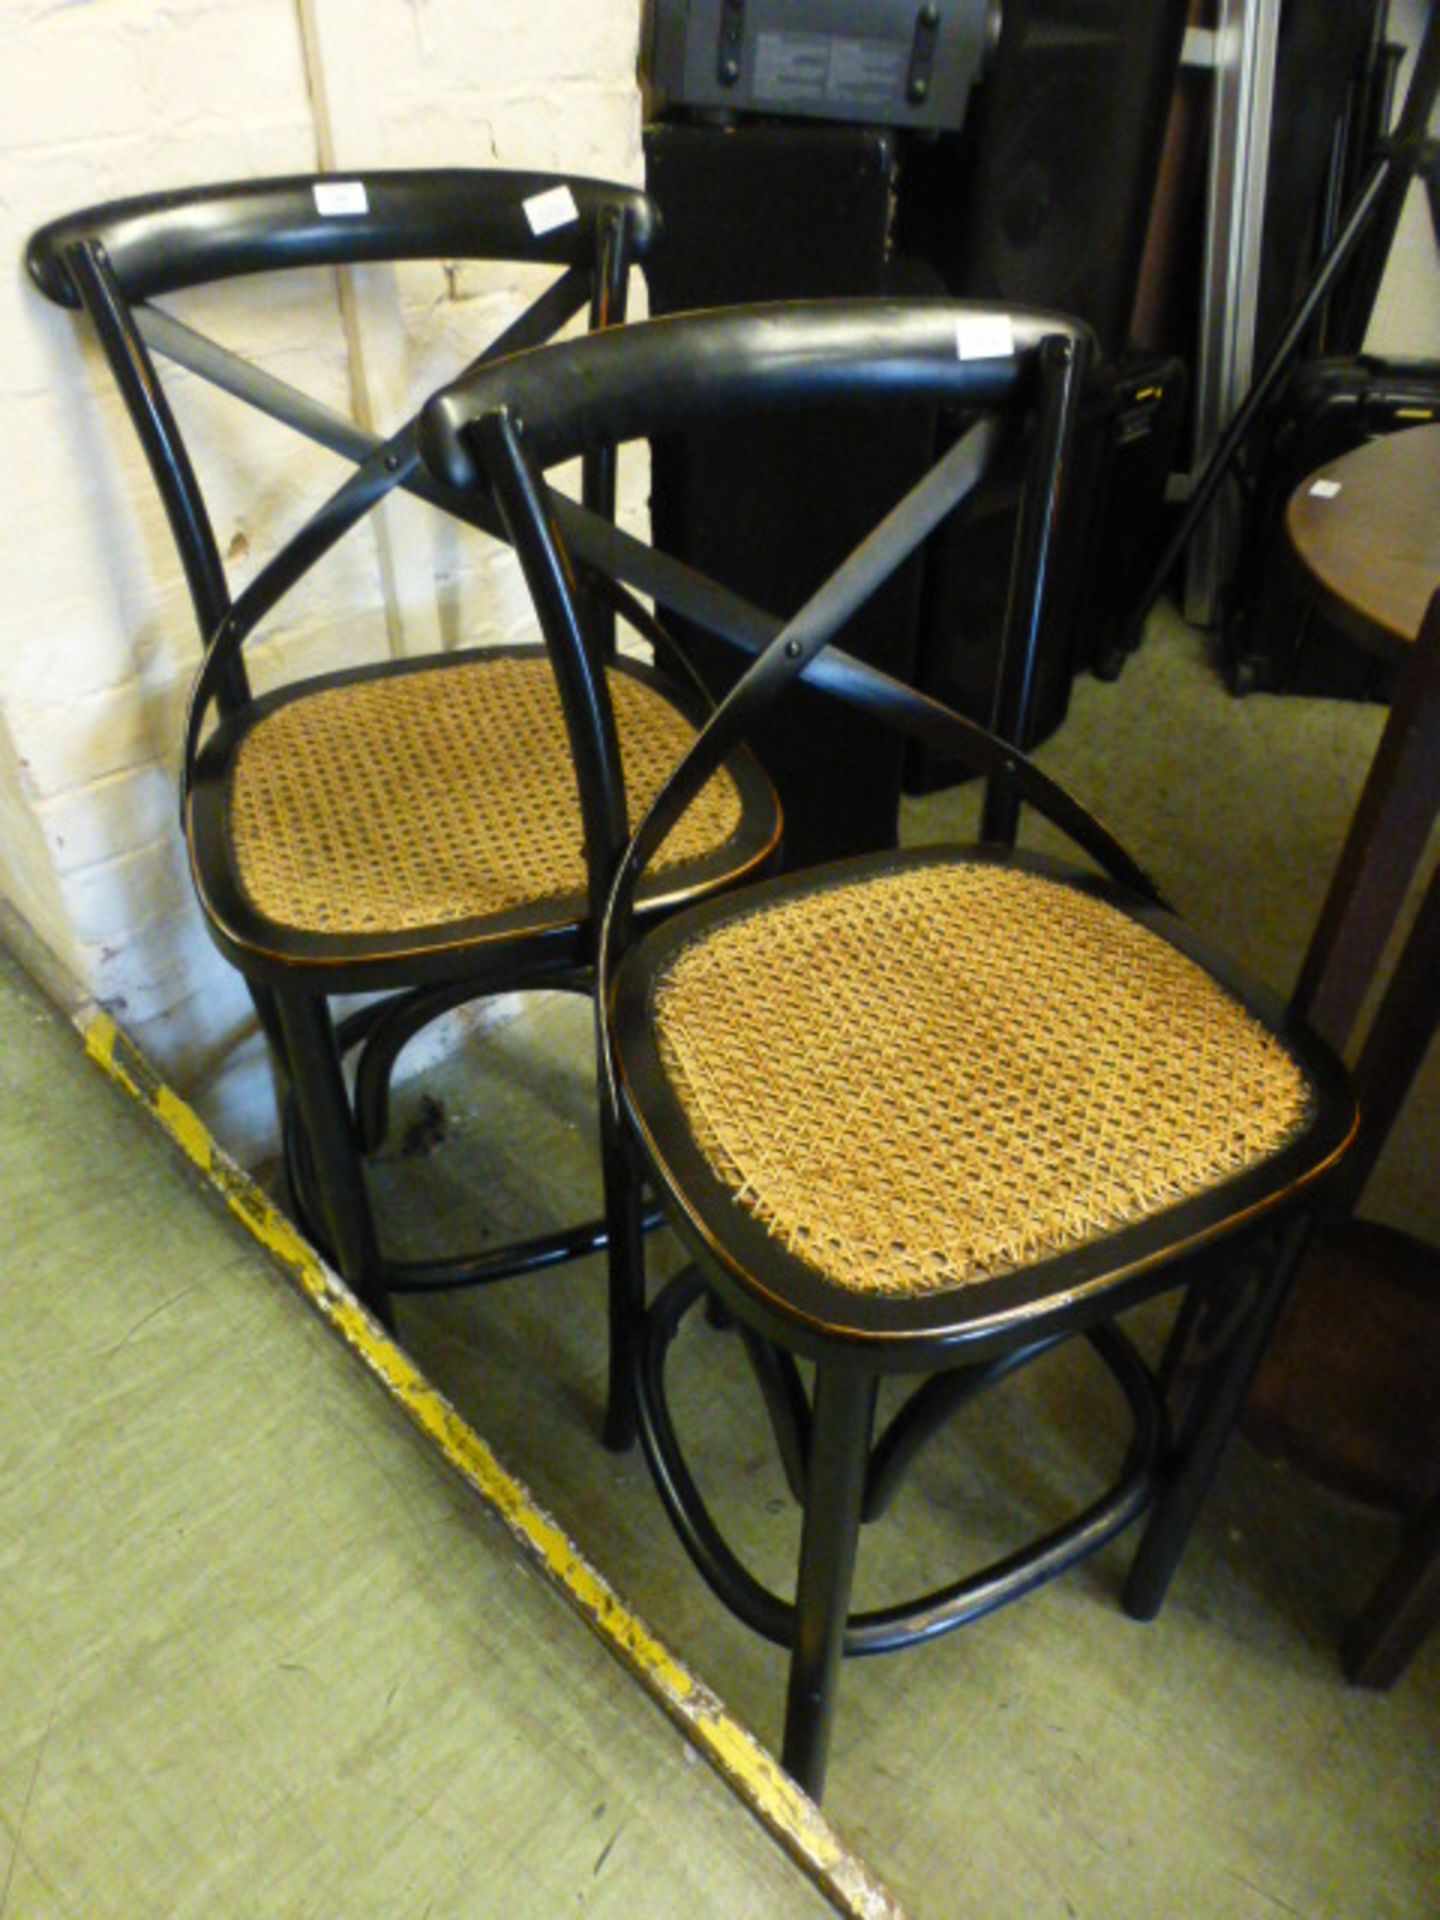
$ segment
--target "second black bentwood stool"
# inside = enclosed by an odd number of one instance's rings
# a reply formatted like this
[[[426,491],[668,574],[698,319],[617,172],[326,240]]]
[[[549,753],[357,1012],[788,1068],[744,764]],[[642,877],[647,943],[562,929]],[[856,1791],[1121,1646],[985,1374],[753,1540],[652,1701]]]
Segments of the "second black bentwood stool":
[[[494,485],[553,646],[579,664],[577,569],[545,504],[544,469],[578,452],[710,421],[926,394],[966,422],[948,452],[793,618],[781,623],[659,555],[615,569],[629,585],[758,655],[641,822],[613,886],[601,957],[611,1095],[695,1267],[663,1289],[648,1312],[640,1371],[642,1431],[664,1502],[696,1564],[721,1597],[751,1626],[791,1650],[783,1764],[815,1794],[822,1789],[840,1655],[879,1652],[942,1632],[1038,1584],[1154,1504],[1125,1595],[1132,1613],[1156,1610],[1295,1258],[1307,1201],[1352,1134],[1355,1108],[1343,1072],[1320,1044],[1253,992],[1162,905],[1147,878],[1096,820],[1000,739],[827,645],[851,613],[1022,435],[1029,452],[1007,636],[1006,721],[1020,734],[1086,339],[1063,320],[936,304],[840,303],[677,317],[538,351],[469,375],[423,412],[424,457],[454,486]],[[987,776],[989,844],[887,853],[766,880],[637,931],[632,910],[647,867],[752,721],[801,675]],[[860,1524],[881,1511],[916,1449],[981,1386],[1074,1334],[1088,1339],[1121,1381],[1136,1431],[1117,1486],[1068,1524],[981,1574],[884,1611],[848,1611]],[[803,1518],[795,1599],[765,1589],[732,1552],[688,1472],[665,1398],[665,1350],[705,1287],[743,1332]],[[1175,1340],[1201,1330],[1207,1359],[1173,1426],[1157,1381],[1112,1322],[1119,1309],[1181,1285],[1190,1288]],[[1100,873],[1024,856],[1006,843],[1020,802],[1060,825]],[[922,1377],[884,1433],[873,1436],[878,1381],[891,1373]]]
[[[627,834],[626,789],[642,809],[689,744],[706,709],[655,672],[616,657],[612,620],[597,609],[586,625],[592,675],[578,713],[573,679],[553,669],[542,641],[339,670],[255,697],[241,650],[257,627],[351,528],[397,487],[502,536],[494,506],[440,486],[419,467],[414,419],[378,437],[179,321],[155,297],[236,276],[363,262],[496,260],[554,266],[556,277],[473,365],[545,341],[580,313],[598,330],[623,319],[629,267],[654,241],[657,216],[643,194],[601,182],[530,174],[449,170],[247,181],[117,202],[60,218],[31,239],[29,269],[44,294],[90,315],[139,434],[179,549],[205,648],[191,697],[182,768],[183,810],[192,874],[210,934],[247,981],[287,1089],[286,1164],[300,1217],[366,1303],[388,1321],[393,1295],[451,1289],[525,1272],[605,1245],[601,1221],[473,1255],[403,1262],[386,1256],[366,1185],[365,1159],[386,1136],[390,1076],[402,1048],[427,1022],[478,996],[536,986],[590,991],[601,904]],[[160,355],[350,460],[356,469],[233,600],[202,489],[152,356]],[[779,835],[774,793],[744,756],[713,781],[698,812],[670,844],[646,895],[647,910],[698,896],[761,863]],[[614,466],[600,454],[584,462],[581,501],[564,503],[578,545],[613,539]],[[573,769],[571,734],[584,751],[597,728],[625,762],[601,800],[594,768]],[[617,1362],[607,1433],[619,1445],[634,1434],[628,1370]],[[335,1030],[331,995],[382,994]],[[622,1177],[611,1125],[601,1126],[606,1187]],[[341,1061],[358,1047],[352,1098]],[[612,1318],[629,1309],[629,1294],[612,1289]]]

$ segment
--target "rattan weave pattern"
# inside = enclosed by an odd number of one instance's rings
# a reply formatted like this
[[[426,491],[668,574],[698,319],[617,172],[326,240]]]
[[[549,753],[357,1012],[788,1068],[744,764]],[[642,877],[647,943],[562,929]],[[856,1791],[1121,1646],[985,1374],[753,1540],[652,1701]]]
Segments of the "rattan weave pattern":
[[[987,862],[924,864],[802,895],[725,922],[681,948],[656,986],[653,1003],[662,1062],[710,1168],[784,1248],[844,1288],[879,1293],[923,1293],[967,1285],[1064,1252],[1194,1195],[1271,1154],[1302,1127],[1310,1102],[1306,1079],[1284,1049],[1193,961],[1101,899],[1054,880]]]
[[[329,687],[279,707],[259,722],[237,751],[229,799],[230,838],[239,881],[257,910],[277,925],[334,935],[405,931],[499,913],[583,889],[585,876],[578,794],[556,685],[546,656],[506,656]],[[623,672],[608,672],[631,805],[635,819],[692,740],[695,730],[662,696]],[[732,778],[721,770],[668,838],[651,866],[658,872],[723,845],[740,821],[740,799]]]

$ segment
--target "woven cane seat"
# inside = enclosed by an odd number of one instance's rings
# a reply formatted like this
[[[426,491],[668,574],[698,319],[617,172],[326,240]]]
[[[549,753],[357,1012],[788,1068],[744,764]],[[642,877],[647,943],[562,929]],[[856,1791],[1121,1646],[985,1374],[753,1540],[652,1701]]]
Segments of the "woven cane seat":
[[[843,1288],[893,1296],[961,1287],[1067,1252],[1199,1194],[1274,1154],[1304,1126],[1312,1102],[1307,1079],[1285,1048],[1193,960],[1095,894],[1030,871],[955,858],[810,890],[724,919],[680,945],[651,986],[658,1055],[696,1144],[714,1175],[786,1251]]]
[[[511,912],[530,903],[578,900],[586,880],[578,791],[558,693],[548,658],[538,653],[471,658],[444,668],[359,679],[313,691],[270,710],[246,736],[236,752],[229,785],[227,835],[237,882],[254,910],[277,926],[331,935],[404,932]],[[654,688],[619,667],[608,672],[632,813],[637,818],[695,736],[691,723]],[[734,779],[722,769],[662,847],[651,871],[662,874],[723,847],[740,822],[741,803]]]

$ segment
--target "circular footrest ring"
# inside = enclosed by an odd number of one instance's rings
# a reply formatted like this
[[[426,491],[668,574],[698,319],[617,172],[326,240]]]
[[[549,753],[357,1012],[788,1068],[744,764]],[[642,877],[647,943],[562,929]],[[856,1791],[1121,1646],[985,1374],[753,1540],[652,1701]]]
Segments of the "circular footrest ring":
[[[1050,1580],[1109,1541],[1148,1506],[1164,1437],[1164,1420],[1157,1383],[1131,1344],[1112,1324],[1090,1329],[1089,1339],[1121,1386],[1136,1428],[1116,1484],[1069,1521],[987,1567],[913,1600],[849,1615],[844,1654],[851,1658],[896,1650],[949,1632]],[[715,1522],[692,1477],[670,1415],[664,1380],[668,1352],[683,1320],[707,1292],[702,1275],[692,1266],[666,1285],[646,1314],[637,1366],[637,1397],[642,1443],[663,1505],[693,1563],[717,1597],[754,1631],[784,1648],[794,1644],[795,1604],[762,1584],[738,1558]],[[1014,1355],[992,1363],[994,1380],[1015,1369]],[[1021,1358],[1037,1358],[1056,1343],[1048,1337]]]

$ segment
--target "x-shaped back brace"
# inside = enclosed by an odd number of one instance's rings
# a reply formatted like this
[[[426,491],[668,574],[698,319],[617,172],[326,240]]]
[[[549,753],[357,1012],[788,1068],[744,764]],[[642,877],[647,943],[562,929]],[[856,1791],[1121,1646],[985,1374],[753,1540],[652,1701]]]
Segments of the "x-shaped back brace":
[[[396,487],[501,541],[508,539],[498,509],[488,496],[460,492],[434,479],[420,464],[416,443],[418,416],[383,438],[146,302],[135,307],[137,326],[147,347],[347,460],[357,468],[237,598],[210,639],[191,693],[183,755],[186,782],[209,706],[231,661],[260,620],[345,533]],[[1007,782],[1019,801],[1035,805],[1105,870],[1149,900],[1164,904],[1156,886],[1102,824],[1020,752],[990,731],[844,651],[831,646],[803,666],[805,682],[886,720],[907,736],[940,752],[960,754],[979,776]],[[571,555],[604,579],[617,581],[754,658],[785,630],[786,623],[689,566],[642,543],[574,500],[548,489],[557,527]],[[586,303],[587,269],[572,266],[471,364],[477,366],[545,340]],[[646,615],[622,594],[618,604],[629,617]],[[656,623],[651,637],[668,638]]]

